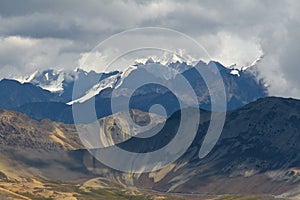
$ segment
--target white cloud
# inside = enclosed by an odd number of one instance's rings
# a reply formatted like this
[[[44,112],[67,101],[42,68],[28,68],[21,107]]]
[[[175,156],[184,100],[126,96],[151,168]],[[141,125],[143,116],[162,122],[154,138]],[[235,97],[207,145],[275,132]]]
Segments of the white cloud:
[[[5,37],[0,37],[0,64],[1,76],[4,77],[11,75],[24,75],[24,73],[29,73],[36,70],[43,69],[46,67],[62,68],[66,67],[75,66],[75,61],[79,56],[76,54],[68,52],[64,52],[64,49],[73,46],[73,42],[68,40],[56,39],[38,39],[26,38],[18,36],[9,36]]]
[[[300,55],[298,57],[300,37],[300,2],[295,0],[286,1],[268,0],[263,1],[253,0],[229,0],[219,1],[205,0],[200,2],[196,1],[167,1],[163,0],[143,1],[97,1],[91,0],[83,2],[79,0],[69,1],[58,1],[46,0],[42,3],[36,0],[20,1],[11,0],[5,3],[0,3],[0,72],[2,77],[10,73],[25,73],[44,68],[73,68],[84,65],[86,69],[88,65],[95,66],[99,63],[105,62],[104,57],[91,63],[84,64],[83,60],[97,44],[113,34],[132,28],[148,26],[154,26],[174,29],[196,38],[208,51],[213,58],[227,65],[235,63],[240,66],[247,65],[252,62],[263,53],[265,55],[263,61],[258,64],[260,75],[270,84],[270,95],[289,96],[300,98],[299,79],[300,70],[298,66]],[[147,39],[150,35],[139,35],[136,40]],[[170,38],[159,38],[162,42],[170,40]],[[123,45],[129,45],[134,41],[130,40]]]
[[[242,38],[237,35],[233,33],[221,31],[215,35],[206,36],[206,35],[199,38],[198,41],[205,46],[213,60],[221,61],[222,65],[229,66],[233,64],[236,64],[238,68],[249,66],[257,59],[263,55],[263,52],[260,45],[256,39],[251,37],[247,38]]]
[[[100,52],[96,51],[95,52],[91,52],[83,53],[81,54],[81,58],[79,59],[78,64],[80,68],[85,70],[88,71],[92,70],[97,71],[104,71],[103,67],[104,67],[108,64],[107,57],[107,56]]]

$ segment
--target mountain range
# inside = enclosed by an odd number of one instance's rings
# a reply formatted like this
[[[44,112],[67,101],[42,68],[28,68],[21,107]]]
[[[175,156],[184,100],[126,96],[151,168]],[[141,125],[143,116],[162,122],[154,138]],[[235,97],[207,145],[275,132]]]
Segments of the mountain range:
[[[41,72],[36,72],[28,76],[22,77],[17,77],[0,80],[0,87],[1,94],[0,103],[0,107],[24,113],[34,119],[39,120],[47,118],[56,121],[66,123],[73,123],[72,108],[72,104],[87,104],[95,98],[95,106],[98,118],[104,117],[113,114],[111,107],[111,103],[113,99],[119,103],[114,111],[119,111],[130,108],[148,112],[150,107],[155,104],[161,104],[165,107],[167,116],[171,115],[175,112],[180,109],[180,103],[186,107],[190,106],[189,97],[185,88],[178,85],[183,77],[187,82],[195,93],[199,102],[199,108],[211,110],[210,93],[216,91],[209,91],[203,78],[198,71],[202,68],[210,69],[212,66],[216,66],[222,78],[224,83],[227,101],[227,110],[233,110],[268,95],[267,90],[262,80],[258,80],[250,70],[240,70],[232,68],[228,68],[217,62],[212,61],[207,64],[201,61],[193,66],[186,63],[177,61],[168,63],[165,65],[150,58],[144,63],[138,63],[125,69],[124,71],[115,71],[107,73],[98,73],[94,71],[87,72],[78,68],[73,71],[66,71],[48,70]],[[178,93],[176,94],[169,90],[167,86],[178,89]],[[162,83],[162,85],[152,84],[142,85],[146,81],[151,82]],[[219,81],[214,81],[214,87],[218,87]],[[72,91],[75,83],[77,85],[75,93]],[[130,98],[130,105],[125,104]],[[143,87],[134,88],[139,84]],[[177,95],[184,101],[180,102]],[[160,111],[156,114],[162,114]]]
[[[226,198],[241,199],[298,199],[300,194],[299,185],[299,168],[300,158],[298,153],[300,149],[299,142],[300,100],[270,97],[260,99],[238,109],[227,113],[225,125],[220,138],[213,150],[205,158],[200,159],[198,154],[210,120],[211,111],[201,110],[201,119],[198,132],[193,142],[185,154],[172,164],[160,170],[144,174],[125,173],[108,168],[90,155],[82,145],[76,133],[74,125],[68,125],[47,120],[35,121],[22,114],[16,112],[1,110],[0,115],[0,137],[1,149],[0,158],[6,162],[1,162],[0,175],[0,186],[5,189],[26,197],[41,197],[56,198],[68,195],[75,198],[91,197],[101,199],[110,198],[106,195],[116,195],[116,191],[123,191],[122,187],[133,188],[137,188],[142,193],[120,193],[128,199],[135,199],[137,194],[141,199],[152,199],[151,195],[170,195],[174,198],[193,199],[222,198],[218,195],[227,195]],[[146,141],[148,145],[142,145],[141,141],[120,132],[125,130],[117,129],[115,120],[122,120],[117,112],[114,117],[109,116],[100,120],[113,127],[107,127],[105,133],[113,139],[109,145],[117,145],[121,148],[136,152],[154,149],[167,143],[178,127],[178,120],[182,112],[178,111],[171,115],[166,121],[164,126],[158,134],[166,136]],[[134,111],[136,118],[145,119],[146,112]],[[23,180],[32,180],[30,185],[22,189],[27,183]],[[158,120],[153,126],[159,125],[162,121]],[[103,187],[111,192],[105,193]],[[119,135],[123,135],[120,139]],[[54,189],[55,193],[51,193]]]
[[[298,141],[300,100],[269,97],[264,82],[255,76],[255,66],[242,70],[232,67],[228,68],[213,60],[208,63],[200,61],[192,65],[176,59],[171,62],[162,63],[150,58],[143,62],[138,62],[122,71],[99,73],[92,71],[88,72],[78,68],[73,71],[53,70],[38,71],[26,77],[12,77],[0,81],[0,158],[4,161],[0,165],[0,194],[10,198],[33,199],[45,198],[54,199],[217,199],[281,199],[292,198],[296,199],[300,196],[299,183],[299,165],[300,161]],[[116,147],[135,153],[153,152],[168,144],[175,137],[183,112],[189,111],[189,119],[196,119],[193,113],[200,109],[200,122],[196,136],[184,154],[173,163],[161,169],[143,173],[127,173],[109,168],[92,156],[90,151],[96,154],[104,149],[87,149],[86,141],[82,141],[74,124],[72,109],[77,106],[87,106],[94,101],[97,121],[101,125],[100,142],[106,150]],[[199,153],[213,113],[226,112],[225,126],[217,143],[206,157],[200,158]],[[225,87],[227,110],[212,110],[211,93],[217,93],[221,82],[215,79],[210,90],[199,71],[214,68],[218,70]],[[197,96],[197,104],[192,104],[186,87],[180,85],[183,78]],[[126,114],[129,108],[130,116],[138,126],[133,126],[126,121]],[[119,161],[126,165],[131,163],[123,158],[111,156],[110,159]],[[95,120],[85,117],[78,121],[82,126]],[[165,109],[165,113],[151,108],[158,103]],[[157,134],[148,136],[151,131],[158,132]]]

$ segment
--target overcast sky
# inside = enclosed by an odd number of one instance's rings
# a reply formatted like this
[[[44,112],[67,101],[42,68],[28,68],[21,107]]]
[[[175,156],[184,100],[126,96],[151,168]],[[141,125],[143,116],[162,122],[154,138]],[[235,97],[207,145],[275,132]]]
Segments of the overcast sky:
[[[98,43],[115,34],[130,29],[144,27],[162,27],[176,30],[188,35],[200,43],[208,52],[212,59],[219,61],[225,65],[235,63],[239,66],[245,66],[250,64],[256,59],[263,55],[263,59],[258,64],[259,74],[270,86],[269,91],[271,95],[300,98],[300,69],[298,65],[300,61],[300,1],[253,0],[219,1],[127,1],[71,0],[67,1],[59,0],[29,0],[25,1],[9,0],[0,0],[0,77],[30,73],[38,69],[54,68],[59,69],[73,69],[82,65],[83,60],[86,56]],[[149,36],[142,34],[141,38]]]

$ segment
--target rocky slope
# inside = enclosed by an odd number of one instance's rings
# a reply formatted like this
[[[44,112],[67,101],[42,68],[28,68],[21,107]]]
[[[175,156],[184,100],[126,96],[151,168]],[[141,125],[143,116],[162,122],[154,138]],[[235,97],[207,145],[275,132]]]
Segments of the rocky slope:
[[[104,166],[100,163],[91,158],[93,162],[89,169],[97,173],[119,180],[124,183],[154,190],[179,193],[224,194],[268,195],[287,198],[288,196],[297,198],[300,193],[299,187],[300,185],[299,171],[300,167],[300,147],[297,141],[300,140],[299,128],[300,120],[300,100],[277,98],[261,99],[238,110],[227,113],[226,123],[221,136],[217,144],[211,152],[203,159],[199,159],[198,155],[208,124],[209,112],[202,112],[202,121],[197,136],[187,152],[179,160],[167,167],[155,172],[142,174],[122,174],[111,171],[105,174]],[[158,140],[148,141],[146,149],[144,145],[139,145],[135,144],[136,140],[131,139],[119,145],[121,147],[136,152],[140,151],[151,150],[162,143],[168,143],[160,138]],[[175,113],[166,123],[165,128],[162,129],[163,134],[166,136],[176,132],[178,118],[180,117],[180,113]],[[165,137],[167,140],[173,137]]]
[[[170,192],[171,194],[192,196],[199,200],[201,195],[222,195],[226,194],[239,195],[254,195],[258,198],[270,199],[275,197],[284,199],[291,198],[298,199],[300,194],[299,185],[300,153],[300,147],[297,142],[300,138],[299,130],[300,118],[300,100],[275,98],[265,98],[256,101],[238,110],[227,113],[226,122],[221,136],[216,146],[203,160],[198,157],[200,147],[207,129],[211,112],[201,111],[201,120],[199,129],[195,139],[185,154],[174,163],[160,170],[154,172],[141,174],[123,173],[108,168],[99,162],[83,149],[75,135],[75,128],[71,125],[65,125],[48,121],[37,122],[17,113],[1,110],[0,118],[1,158],[7,162],[1,162],[2,181],[13,176],[16,168],[22,174],[30,174],[50,180],[75,181],[97,177],[119,185],[128,186],[150,191]],[[124,137],[126,141],[122,142],[122,137],[112,137],[112,142],[108,146],[118,143],[119,147],[136,152],[152,151],[166,144],[176,132],[180,118],[180,112],[176,112],[166,122],[159,134],[165,137],[153,137],[145,143],[140,139]],[[118,130],[115,124],[119,119],[108,118],[103,120],[109,120],[101,122],[107,124],[108,134],[114,134],[119,131],[126,136],[126,130]],[[141,123],[147,122],[147,115],[141,114]],[[127,129],[130,133],[132,129]]]
[[[73,150],[77,149],[82,148],[81,143],[74,128],[74,126],[61,124],[62,123],[56,123],[49,120],[44,120],[40,122],[31,119],[25,115],[20,113],[0,109],[0,140],[1,148],[5,148],[5,146],[11,146],[17,148],[30,148],[34,149],[55,150]]]
[[[161,199],[170,199],[164,195],[157,195],[147,192],[141,192],[134,189],[130,190],[112,180],[94,177],[98,177],[87,169],[84,160],[88,155],[80,141],[74,125],[67,125],[46,120],[39,121],[33,120],[20,113],[0,109],[0,199],[86,199],[98,199],[102,200],[111,199],[153,199],[157,197]],[[118,113],[114,116],[110,116],[99,120],[99,123],[105,123],[104,134],[112,140],[107,139],[108,145],[113,145],[117,142],[125,141],[136,132],[139,131],[130,127],[121,131],[118,128],[118,123],[123,123],[121,117],[123,113]],[[138,123],[148,123],[150,115],[133,109],[131,112]],[[154,126],[159,122],[164,121],[164,118],[155,115],[154,118],[159,120],[150,122]]]

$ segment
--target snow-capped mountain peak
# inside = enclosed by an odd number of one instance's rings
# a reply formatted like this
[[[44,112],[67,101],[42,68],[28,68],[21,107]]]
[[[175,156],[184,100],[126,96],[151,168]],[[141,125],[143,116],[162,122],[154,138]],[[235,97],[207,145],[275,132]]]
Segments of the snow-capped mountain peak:
[[[67,103],[69,105],[71,105],[75,103],[82,103],[90,99],[98,94],[103,90],[107,88],[113,88],[117,82],[120,77],[120,74],[116,74],[109,77],[100,81],[100,82],[95,85],[90,89],[81,97],[72,101]]]
[[[244,71],[247,70],[247,69],[255,66],[263,59],[264,55],[262,55],[260,56],[252,62],[249,64],[247,64],[243,66],[239,65],[239,66],[235,63],[230,64],[232,65],[226,66],[228,69],[235,69],[240,71]]]
[[[40,87],[53,93],[58,93],[63,91],[64,72],[61,70],[57,70],[49,69],[51,70],[46,70],[35,75],[29,82]]]
[[[78,96],[78,98],[82,97],[86,94],[85,98],[89,98],[89,95],[101,92],[104,89],[115,86],[115,85],[121,76],[125,78],[130,72],[136,68],[132,67],[131,69],[122,73],[117,71],[108,73],[98,73],[94,71],[87,72],[83,69],[77,68],[74,70],[55,70],[53,69],[45,70],[41,72],[37,71],[32,74],[28,76],[22,77],[9,77],[22,83],[30,83],[39,87],[52,93],[57,93],[63,98],[66,103],[72,101],[73,86],[75,81],[79,81],[84,82],[83,86],[84,90],[81,96]],[[84,101],[80,100],[79,102]]]
[[[251,63],[250,67],[258,65],[256,64],[259,63],[264,57],[264,55],[262,55],[259,57]]]
[[[135,66],[130,66],[127,68],[122,72],[121,73],[120,80],[117,82],[115,87],[118,88],[123,84],[124,79],[128,77],[131,72],[137,69],[137,67]]]
[[[151,57],[150,56],[146,62],[145,61],[146,66],[147,64],[151,64],[155,63],[154,59]]]
[[[172,63],[178,63],[176,62],[180,63],[183,63],[183,61],[184,63],[183,58],[179,57],[180,56],[176,54],[172,54],[171,58],[169,59],[167,63],[169,64]]]
[[[18,81],[23,84],[24,83],[30,83],[34,85],[38,86],[53,93],[60,93],[64,91],[63,84],[65,82],[69,82],[76,81],[74,80],[78,77],[75,75],[79,73],[78,72],[49,69],[50,70],[45,70],[41,72],[40,71],[36,71],[30,75],[29,76],[19,77],[12,77],[9,79],[13,79]]]
[[[39,71],[35,71],[35,72],[28,76],[22,77],[11,77],[11,79],[17,80],[19,82],[23,84],[24,83],[28,83],[32,81],[40,72]]]
[[[148,57],[143,63],[141,62],[131,66],[122,71],[115,71],[107,73],[98,73],[94,71],[87,72],[79,68],[72,70],[46,70],[41,72],[37,71],[28,76],[15,78],[14,79],[22,83],[30,83],[57,94],[54,96],[64,103],[71,105],[75,103],[82,103],[97,95],[100,98],[109,96],[110,92],[115,91],[114,94],[115,97],[130,95],[133,88],[132,85],[137,81],[159,80],[173,84],[177,79],[175,78],[183,74],[184,78],[194,83],[199,78],[195,78],[196,70],[205,67],[209,67],[212,65],[216,65],[217,69],[220,70],[222,76],[226,76],[226,80],[239,81],[236,83],[245,82],[256,87],[260,87],[252,77],[251,74],[243,71],[235,64],[227,67],[216,61],[210,61],[208,64],[200,60],[194,65],[190,65],[183,61],[181,57],[173,54],[172,57],[168,57],[167,65],[159,62],[153,57]],[[74,83],[80,83],[80,91],[74,95],[73,91]],[[150,90],[156,91],[155,87]],[[258,91],[262,94],[261,90]],[[107,89],[112,88],[113,90]]]
[[[185,63],[188,65],[195,65],[198,61],[200,59],[195,59],[195,58],[189,55],[184,55],[182,50],[177,52],[166,52],[161,55],[154,55],[144,58],[140,58],[135,60],[135,65],[142,65],[154,63],[159,63],[159,64],[167,66],[173,63]]]

